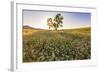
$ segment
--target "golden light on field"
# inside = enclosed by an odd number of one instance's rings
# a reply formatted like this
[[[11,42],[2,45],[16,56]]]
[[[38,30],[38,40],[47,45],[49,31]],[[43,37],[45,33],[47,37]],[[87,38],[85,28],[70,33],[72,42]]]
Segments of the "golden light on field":
[[[38,32],[38,30],[28,29],[23,29],[23,35],[26,36],[31,35],[36,32]]]

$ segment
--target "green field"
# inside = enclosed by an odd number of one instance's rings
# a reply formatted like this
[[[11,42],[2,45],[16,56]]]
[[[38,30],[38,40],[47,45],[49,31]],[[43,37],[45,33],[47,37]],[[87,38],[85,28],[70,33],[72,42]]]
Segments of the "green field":
[[[30,32],[30,29],[26,28],[27,32],[24,32],[26,30],[23,30],[23,58],[23,62],[36,62],[53,61],[57,61],[74,60],[83,60],[90,59],[91,57],[91,34],[90,30],[91,31],[90,27],[87,28],[73,29],[60,30],[56,31],[49,30],[35,29],[31,29],[31,34],[26,34]]]

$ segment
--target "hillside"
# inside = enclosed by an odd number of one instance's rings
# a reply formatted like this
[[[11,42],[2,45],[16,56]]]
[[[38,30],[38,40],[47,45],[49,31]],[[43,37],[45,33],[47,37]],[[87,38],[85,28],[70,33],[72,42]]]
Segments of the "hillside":
[[[37,32],[41,31],[39,32],[43,31],[48,32],[53,32],[51,33],[57,32],[54,30],[55,31],[43,29],[30,27],[31,26],[23,26],[23,35],[31,35],[36,32]],[[58,32],[67,32],[77,34],[75,33],[80,33],[81,34],[80,30],[81,31],[85,33],[90,32],[91,28],[89,27],[84,27],[86,28],[81,28],[69,29],[64,29],[58,30]],[[83,33],[82,32],[82,34],[83,34]]]
[[[33,34],[32,33],[39,31],[37,30],[41,30],[39,29],[28,26],[23,26],[23,35],[27,35],[26,36]]]
[[[55,61],[72,60],[79,60],[90,59],[91,57],[91,31],[90,27],[74,29],[66,29],[57,31],[47,30],[41,30],[33,28],[27,27],[29,28],[24,28],[23,31],[23,62],[34,62],[51,61]]]
[[[43,30],[45,29],[38,28],[34,28],[30,26],[26,25],[27,26],[23,26],[23,29],[28,29],[39,30]]]

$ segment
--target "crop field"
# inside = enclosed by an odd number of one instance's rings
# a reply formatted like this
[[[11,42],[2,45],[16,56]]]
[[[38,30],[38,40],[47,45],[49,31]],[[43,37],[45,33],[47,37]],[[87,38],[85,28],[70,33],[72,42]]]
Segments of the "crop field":
[[[24,28],[23,31],[23,61],[24,63],[29,62],[37,62],[54,61],[60,61],[77,60],[82,60],[91,59],[91,31],[90,27],[85,27],[87,28],[72,29],[56,30],[58,31],[53,30],[49,30],[35,29],[34,28],[32,29]]]

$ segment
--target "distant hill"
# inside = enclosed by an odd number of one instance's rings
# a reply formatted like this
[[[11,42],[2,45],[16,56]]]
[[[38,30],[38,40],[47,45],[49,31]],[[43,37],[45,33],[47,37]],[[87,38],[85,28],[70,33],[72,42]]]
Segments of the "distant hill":
[[[80,27],[82,28],[78,28],[66,29],[58,29],[58,31],[63,30],[91,30],[91,27]],[[31,27],[31,26],[26,25],[22,27],[24,28],[22,29],[26,29],[35,30],[50,30],[48,29],[44,29]]]
[[[91,30],[91,27],[80,27],[82,28],[78,28],[68,29],[64,29],[67,30]]]
[[[23,29],[35,29],[31,27],[26,25],[27,26],[23,26]]]
[[[23,29],[30,29],[39,30],[43,30],[45,29],[38,28],[34,28],[30,26],[26,25],[27,26],[23,26]]]

